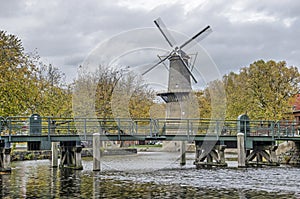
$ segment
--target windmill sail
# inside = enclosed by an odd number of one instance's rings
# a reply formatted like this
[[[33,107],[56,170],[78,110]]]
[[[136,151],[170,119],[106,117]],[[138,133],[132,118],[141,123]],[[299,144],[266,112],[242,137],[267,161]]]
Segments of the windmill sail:
[[[179,46],[174,46],[176,45],[176,41],[175,40],[169,32],[165,25],[161,19],[162,18],[157,18],[154,22],[165,39],[173,50],[169,53],[162,59],[148,69],[144,72],[141,74],[144,75],[146,74],[162,63],[166,60],[169,59],[173,56],[179,56],[183,66],[187,71],[188,75],[193,79],[196,84],[198,82],[197,81],[195,77],[191,71],[189,66],[187,62],[185,61],[186,57],[186,53],[182,50],[185,46],[187,48],[188,43],[193,45],[192,41],[199,41],[205,38],[208,34],[212,32],[210,26],[205,27],[205,28],[196,34],[181,45]]]

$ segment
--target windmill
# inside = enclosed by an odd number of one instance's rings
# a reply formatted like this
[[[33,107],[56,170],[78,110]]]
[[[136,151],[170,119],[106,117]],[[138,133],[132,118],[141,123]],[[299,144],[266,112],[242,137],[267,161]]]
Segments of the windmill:
[[[188,106],[188,102],[184,102],[187,97],[190,93],[192,91],[191,80],[197,83],[197,80],[192,71],[192,67],[190,66],[188,61],[190,58],[187,53],[183,51],[192,41],[201,40],[211,32],[210,26],[207,26],[202,30],[186,41],[182,44],[178,46],[175,40],[169,32],[160,17],[154,21],[154,22],[157,27],[169,45],[172,49],[164,58],[160,58],[160,61],[155,64],[142,73],[143,76],[148,73],[156,67],[168,59],[169,59],[169,68],[168,91],[165,93],[161,93],[157,94],[167,103],[167,118],[182,118],[182,110],[186,106]],[[185,117],[189,117],[189,114],[185,113]]]

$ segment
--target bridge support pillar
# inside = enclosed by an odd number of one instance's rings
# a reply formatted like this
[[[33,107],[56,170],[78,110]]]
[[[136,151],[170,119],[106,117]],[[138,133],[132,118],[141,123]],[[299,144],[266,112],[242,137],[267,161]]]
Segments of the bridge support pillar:
[[[56,142],[52,142],[52,149],[51,147],[52,151],[52,167],[58,167],[58,144]]]
[[[196,141],[196,158],[194,164],[195,166],[196,164],[196,168],[210,168],[214,166],[219,167],[226,167],[227,165],[227,163],[225,161],[225,153],[224,153],[226,146],[224,145],[220,145],[210,146],[209,144],[206,146],[200,146]]]
[[[1,152],[0,153],[0,172],[9,173],[11,172],[11,166],[10,168],[11,158],[10,154],[11,152],[10,143],[8,142],[4,142],[6,143],[1,143],[2,147],[0,147]]]
[[[181,156],[180,161],[180,165],[182,166],[186,165],[186,149],[187,141],[181,141],[180,152],[180,158]]]
[[[238,133],[237,136],[237,143],[238,159],[238,167],[246,167],[246,155],[244,138],[244,134],[242,133]]]
[[[100,134],[98,133],[94,133],[93,136],[93,171],[100,171],[101,167],[100,161],[101,155],[101,150],[100,152],[101,146]]]
[[[65,142],[60,142],[61,159],[60,163],[60,167],[63,168],[69,168],[79,170],[83,169],[81,161],[81,155],[82,147],[79,142],[73,141],[63,141]]]
[[[246,158],[246,166],[260,166],[264,165],[271,166],[279,166],[279,163],[276,156],[276,152],[275,152],[278,147],[279,146],[268,146],[254,145],[252,150]],[[268,150],[269,152],[269,153],[267,152]]]

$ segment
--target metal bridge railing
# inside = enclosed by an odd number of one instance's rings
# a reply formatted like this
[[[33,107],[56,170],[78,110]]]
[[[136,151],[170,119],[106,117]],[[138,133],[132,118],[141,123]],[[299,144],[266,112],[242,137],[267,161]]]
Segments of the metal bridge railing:
[[[286,121],[280,121],[275,124],[275,130],[277,139],[278,138],[291,137],[295,137],[299,136],[300,124],[297,123],[293,121],[289,121],[285,120]]]
[[[98,133],[114,135],[146,135],[151,137],[162,136],[167,134],[192,136],[210,134],[219,136],[224,135],[233,136],[240,132],[238,125],[238,120],[227,120],[195,119],[170,119],[160,118],[156,119],[150,118],[140,118],[136,119],[120,118],[73,118],[51,117],[41,117],[40,123],[34,124],[30,123],[30,117],[16,116],[6,118],[0,117],[0,125],[1,135],[7,135],[11,136],[16,135],[35,135],[32,129],[38,129],[39,133],[38,135],[62,135],[79,134],[85,136],[98,132]],[[299,125],[292,121],[280,121],[276,122],[272,121],[256,121],[252,120],[242,126],[247,134],[246,136],[272,136],[272,138],[277,138],[294,136],[298,136],[300,125]]]

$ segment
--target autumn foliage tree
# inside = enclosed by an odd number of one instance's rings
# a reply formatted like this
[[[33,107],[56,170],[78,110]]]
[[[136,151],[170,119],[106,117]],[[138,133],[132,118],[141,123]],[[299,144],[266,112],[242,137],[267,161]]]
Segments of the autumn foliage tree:
[[[100,66],[92,73],[86,72],[83,67],[78,78],[75,82],[73,100],[73,108],[76,116],[87,117],[95,117],[103,119],[124,118],[149,118],[150,107],[154,104],[153,100],[155,96],[153,90],[149,89],[146,84],[143,83],[141,79],[132,74],[126,74],[114,68],[109,68],[104,66]]]
[[[26,116],[35,113],[45,116],[46,115],[70,115],[71,100],[70,99],[71,95],[68,89],[62,87],[62,78],[58,77],[58,74],[62,75],[62,73],[58,71],[58,69],[50,65],[46,65],[42,63],[36,53],[32,54],[25,53],[21,40],[14,35],[8,34],[4,31],[0,31],[0,103],[1,101],[0,110],[0,115],[4,117],[9,116],[22,115]],[[56,79],[56,83],[52,82],[52,77]],[[48,72],[52,70],[52,75]]]
[[[233,73],[224,76],[224,81],[227,97],[227,118],[236,119],[239,114],[247,113],[251,119],[279,120],[285,117],[289,113],[291,112],[291,100],[299,91],[300,75],[297,68],[292,66],[288,67],[284,61],[276,62],[271,60],[266,62],[261,60],[252,63],[249,67],[245,67],[241,69],[239,74]]]

